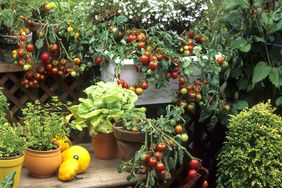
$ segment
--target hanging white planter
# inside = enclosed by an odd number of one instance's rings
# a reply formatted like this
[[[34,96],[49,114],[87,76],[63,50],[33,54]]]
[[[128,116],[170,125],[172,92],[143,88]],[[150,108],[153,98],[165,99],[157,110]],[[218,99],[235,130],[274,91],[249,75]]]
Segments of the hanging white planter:
[[[136,67],[133,59],[127,59],[119,61],[120,60],[118,60],[114,62],[110,62],[105,66],[101,68],[101,79],[106,82],[116,82],[117,80],[115,76],[115,69],[120,62],[122,66],[119,71],[120,77],[120,79],[122,79],[126,81],[129,85],[133,84],[145,78],[145,74],[143,73],[139,73],[136,71]],[[139,96],[138,100],[135,105],[163,104],[166,103],[171,103],[176,94],[176,90],[177,90],[179,86],[178,79],[172,80],[174,79],[170,79],[167,84],[167,87],[159,88],[161,89],[156,89],[154,85],[153,84],[149,84],[149,88],[143,92],[143,94]],[[191,65],[191,69],[193,73],[193,75],[190,79],[197,79],[201,77],[201,72],[197,67],[192,64]],[[187,60],[189,59],[184,59]]]

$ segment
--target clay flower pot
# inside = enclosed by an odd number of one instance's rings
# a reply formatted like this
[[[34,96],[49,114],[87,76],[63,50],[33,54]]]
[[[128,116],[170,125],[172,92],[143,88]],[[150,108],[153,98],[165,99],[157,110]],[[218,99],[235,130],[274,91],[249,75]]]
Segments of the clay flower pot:
[[[47,178],[53,176],[56,172],[62,162],[61,149],[60,147],[55,150],[47,151],[39,151],[30,149],[26,149],[25,154],[25,159],[24,163],[29,172],[31,176],[39,178]]]
[[[5,176],[7,176],[9,172],[14,171],[16,172],[14,179],[14,181],[13,188],[17,188],[19,185],[20,177],[21,175],[22,165],[24,161],[24,155],[16,157],[14,157],[0,158],[0,182],[2,182]]]
[[[145,140],[145,133],[137,132],[133,132],[124,130],[122,127],[118,127],[114,126],[114,136],[116,137],[117,141],[118,149],[120,158],[124,161],[127,161],[131,159],[135,156],[135,154],[140,148]]]
[[[114,159],[118,157],[118,153],[117,142],[114,136],[113,137],[113,133],[109,134],[99,133],[97,134],[92,136],[92,140],[94,151],[95,156],[99,158],[107,160]]]

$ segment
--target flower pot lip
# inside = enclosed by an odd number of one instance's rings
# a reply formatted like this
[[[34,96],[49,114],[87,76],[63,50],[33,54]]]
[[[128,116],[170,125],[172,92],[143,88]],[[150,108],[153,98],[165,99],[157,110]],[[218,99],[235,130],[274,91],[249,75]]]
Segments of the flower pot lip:
[[[122,132],[128,134],[137,134],[135,135],[139,134],[137,135],[144,134],[145,136],[145,132],[134,132],[126,130],[122,127],[120,126],[114,126],[114,129],[120,131],[118,132]]]
[[[34,153],[41,153],[42,154],[53,153],[61,150],[61,146],[59,145],[57,149],[45,151],[30,149],[32,148],[26,148],[26,150]]]
[[[2,167],[6,168],[9,167],[13,167],[21,165],[24,161],[25,156],[24,154],[22,155],[13,157],[1,158],[0,159],[0,168]]]
[[[11,35],[3,34],[0,33],[0,36],[3,37],[15,38],[19,38],[20,36],[15,35]],[[32,32],[29,32],[31,33],[25,36],[27,37],[31,37],[32,36]]]
[[[8,157],[0,157],[0,160],[4,160],[2,161],[7,160],[11,160],[18,159],[25,156],[23,155],[25,154],[22,154],[20,155]]]

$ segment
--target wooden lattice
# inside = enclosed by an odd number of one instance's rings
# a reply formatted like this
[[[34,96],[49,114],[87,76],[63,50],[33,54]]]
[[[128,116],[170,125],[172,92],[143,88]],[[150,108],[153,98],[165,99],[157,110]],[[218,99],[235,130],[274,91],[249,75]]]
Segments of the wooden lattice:
[[[49,101],[51,97],[55,95],[59,97],[60,101],[64,102],[69,101],[73,103],[77,103],[79,97],[82,97],[83,93],[82,90],[84,90],[90,83],[89,73],[76,78],[69,76],[64,79],[58,76],[54,75],[50,75],[42,82],[40,84],[39,88],[35,89],[28,89],[21,85],[21,81],[24,76],[24,72],[16,65],[6,65],[2,64],[0,67],[0,87],[2,87],[4,93],[8,99],[10,103],[10,115],[7,116],[11,122],[18,122],[21,114],[21,110],[27,102],[34,101],[38,99],[41,103],[45,103]]]

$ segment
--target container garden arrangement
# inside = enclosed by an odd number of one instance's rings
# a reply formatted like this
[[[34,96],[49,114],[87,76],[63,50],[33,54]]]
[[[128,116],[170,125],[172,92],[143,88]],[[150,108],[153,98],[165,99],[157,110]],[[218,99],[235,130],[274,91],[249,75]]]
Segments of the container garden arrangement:
[[[124,161],[128,161],[134,157],[136,151],[138,151],[145,140],[145,134],[143,129],[144,129],[143,125],[145,125],[147,121],[145,111],[146,113],[146,109],[144,107],[142,108],[134,108],[125,112],[117,123],[114,124],[114,128],[113,132],[115,137],[117,140],[117,144],[120,158]]]
[[[135,107],[135,103],[137,99],[137,95],[133,92],[129,90],[123,88],[117,84],[112,82],[105,83],[103,82],[99,82],[85,89],[84,92],[86,94],[86,98],[80,98],[78,105],[71,106],[69,109],[72,114],[71,115],[75,118],[71,122],[72,128],[80,130],[84,128],[89,127],[90,135],[92,136],[92,140],[94,148],[94,152],[95,156],[104,159],[112,159],[118,157],[118,152],[116,140],[113,135],[113,124],[119,120],[123,113]]]
[[[281,170],[282,160],[282,132],[281,128],[282,124],[282,118],[274,113],[277,110],[271,106],[270,101],[266,103],[260,103],[249,109],[245,109],[237,115],[231,117],[228,127],[227,136],[222,149],[218,156],[217,187],[277,187],[281,186],[282,180],[281,178],[282,174]]]
[[[135,154],[132,159],[124,162],[118,167],[118,172],[129,171],[128,180],[131,181],[137,181],[139,175],[146,175],[142,182],[138,180],[137,187],[160,187],[164,186],[164,182],[171,178],[172,169],[176,168],[178,164],[182,165],[187,156],[188,161],[192,161],[190,167],[191,168],[188,172],[188,181],[192,181],[198,175],[197,171],[202,167],[199,160],[193,157],[185,148],[182,144],[187,143],[188,137],[183,126],[184,121],[181,116],[184,112],[183,108],[169,105],[166,110],[166,114],[161,116],[157,119],[146,119],[146,121],[141,128],[145,135],[144,143],[142,143],[141,147]]]
[[[62,161],[61,150],[60,146],[55,142],[54,143],[54,138],[63,138],[68,134],[68,129],[65,124],[65,119],[62,108],[65,106],[61,103],[60,103],[57,97],[53,97],[51,102],[46,104],[42,107],[39,101],[35,101],[34,103],[27,103],[27,107],[23,111],[23,119],[25,126],[25,133],[27,140],[27,148],[25,151],[25,159],[24,163],[30,174],[32,176],[40,178],[45,178],[53,176],[59,167]]]

